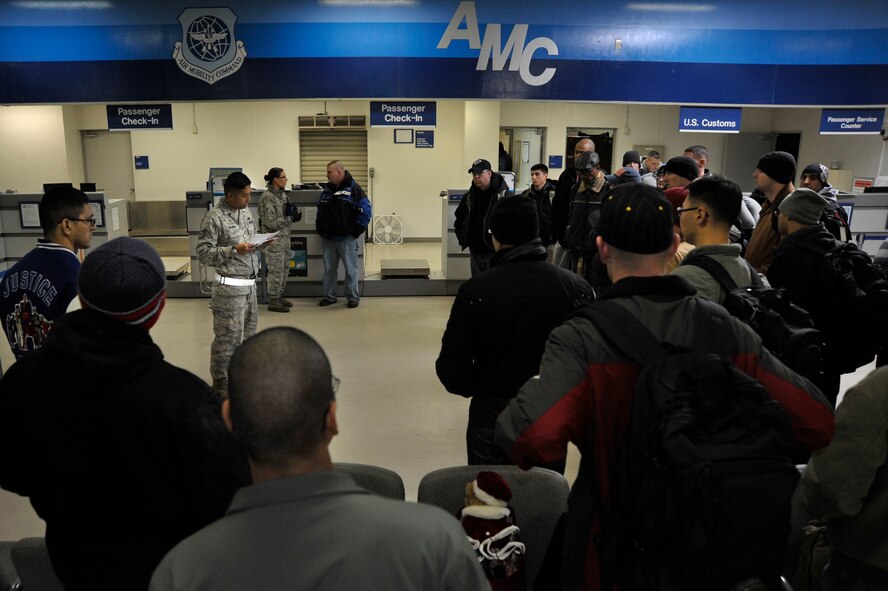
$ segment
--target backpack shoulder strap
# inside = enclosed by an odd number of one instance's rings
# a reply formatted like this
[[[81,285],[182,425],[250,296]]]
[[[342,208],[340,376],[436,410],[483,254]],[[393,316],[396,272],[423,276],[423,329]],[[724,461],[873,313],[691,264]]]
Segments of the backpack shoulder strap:
[[[723,266],[709,257],[705,256],[693,256],[685,259],[681,265],[689,265],[696,266],[705,270],[719,285],[726,294],[737,288],[737,284]]]
[[[624,307],[614,301],[604,300],[577,311],[575,315],[582,316],[590,320],[598,329],[605,341],[629,359],[638,363],[643,366],[667,355],[666,349],[644,324],[633,315]]]
[[[764,283],[755,267],[745,259],[742,259],[746,265],[749,270],[750,274],[750,279],[752,287],[764,287]]]

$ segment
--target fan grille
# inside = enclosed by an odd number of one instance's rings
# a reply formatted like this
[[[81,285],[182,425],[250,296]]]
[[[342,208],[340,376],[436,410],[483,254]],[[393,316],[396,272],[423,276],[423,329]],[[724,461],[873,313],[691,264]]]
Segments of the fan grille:
[[[403,241],[403,222],[400,216],[394,214],[392,215],[379,216],[374,218],[372,235],[374,243],[379,244],[401,244]]]

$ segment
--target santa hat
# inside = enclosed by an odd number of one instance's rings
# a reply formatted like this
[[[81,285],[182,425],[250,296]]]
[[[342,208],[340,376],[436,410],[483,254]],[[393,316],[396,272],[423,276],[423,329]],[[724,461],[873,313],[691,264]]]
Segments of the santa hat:
[[[511,490],[506,480],[499,473],[488,471],[483,471],[478,473],[477,477],[473,484],[475,496],[487,505],[495,507],[506,507],[512,496]]]

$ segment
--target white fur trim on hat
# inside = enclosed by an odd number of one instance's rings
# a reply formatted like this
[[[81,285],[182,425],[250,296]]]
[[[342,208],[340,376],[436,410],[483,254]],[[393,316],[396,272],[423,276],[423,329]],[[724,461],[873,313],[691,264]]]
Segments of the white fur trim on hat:
[[[507,502],[496,498],[481,489],[478,485],[477,479],[473,483],[474,493],[477,498],[489,506],[498,507],[507,507]]]
[[[462,516],[469,516],[482,519],[495,520],[510,517],[511,511],[508,507],[499,507],[476,505],[471,505],[463,508],[461,512]]]

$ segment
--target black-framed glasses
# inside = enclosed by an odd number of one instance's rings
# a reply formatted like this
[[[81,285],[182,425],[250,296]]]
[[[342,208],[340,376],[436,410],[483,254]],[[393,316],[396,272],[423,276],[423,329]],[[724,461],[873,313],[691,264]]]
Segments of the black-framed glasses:
[[[687,207],[689,208],[678,207],[675,209],[676,215],[680,216],[682,213],[699,209],[699,205],[694,207]]]
[[[86,223],[92,227],[96,227],[97,221],[94,216],[86,219],[74,218],[65,217],[62,221],[66,220],[74,222],[79,222]],[[63,223],[60,220],[59,224]]]

